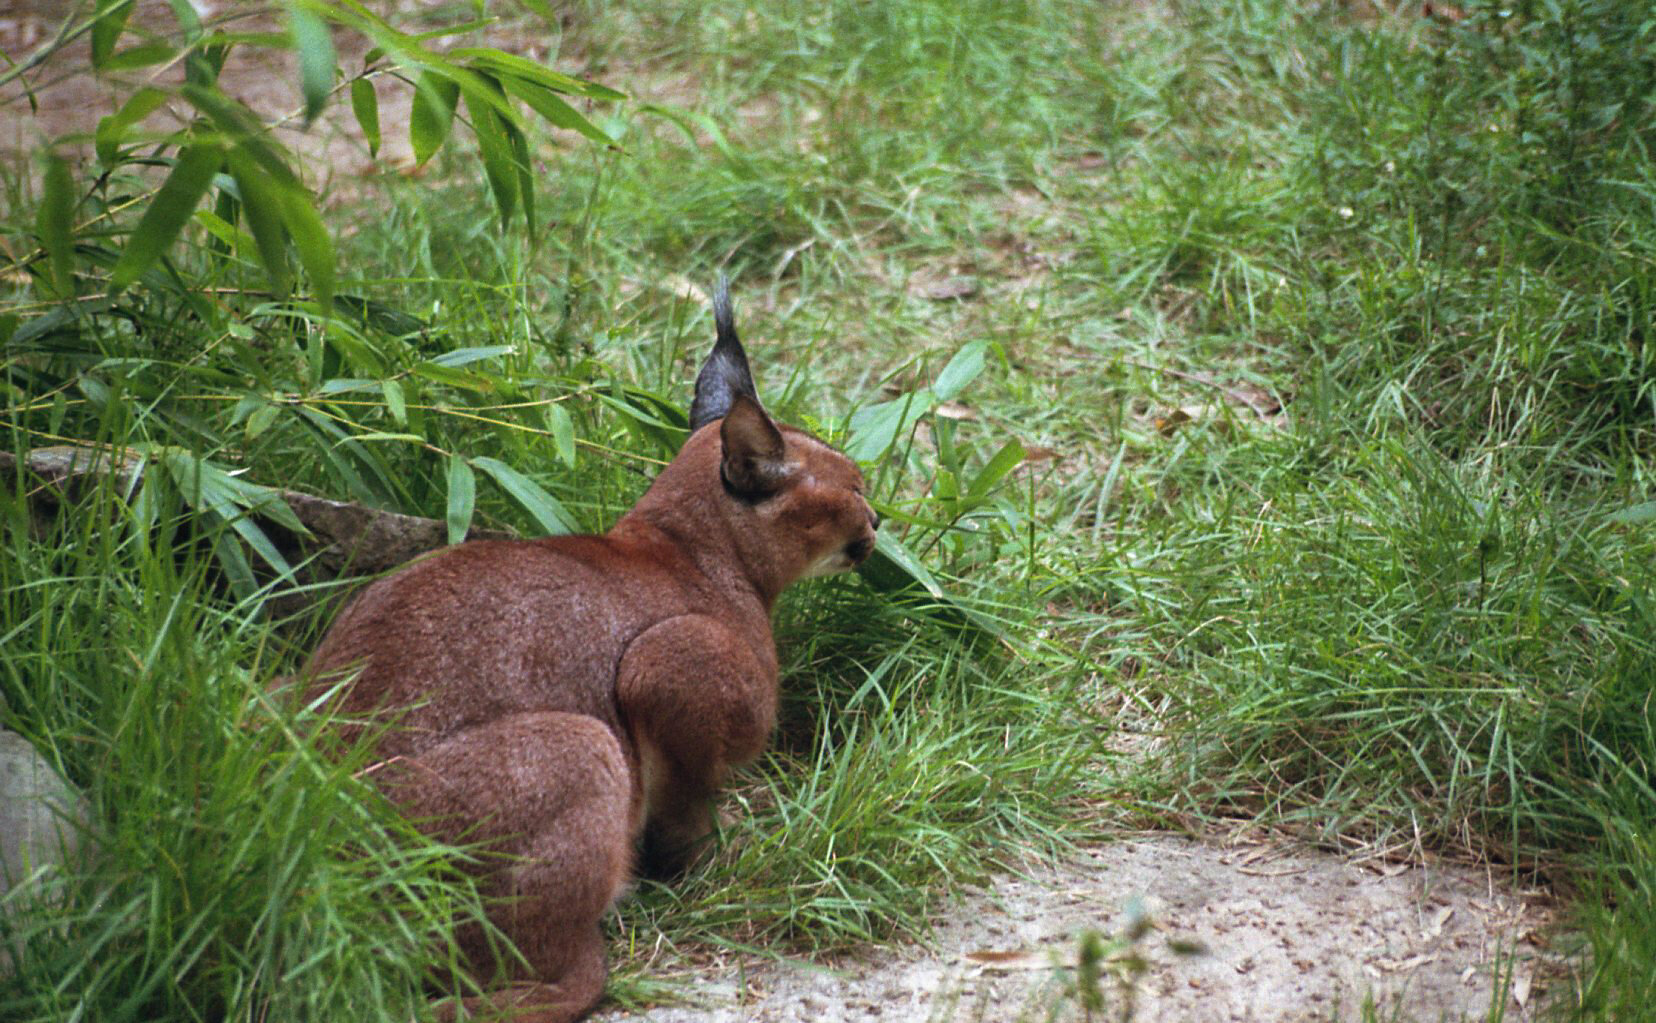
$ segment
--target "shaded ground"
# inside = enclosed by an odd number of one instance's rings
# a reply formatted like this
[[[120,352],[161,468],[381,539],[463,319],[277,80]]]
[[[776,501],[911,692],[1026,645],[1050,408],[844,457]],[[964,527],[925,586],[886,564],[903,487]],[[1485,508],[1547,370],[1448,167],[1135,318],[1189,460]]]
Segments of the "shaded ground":
[[[1124,933],[1127,907],[1136,899],[1157,926],[1138,945],[1149,967],[1138,983],[1132,1020],[1201,1023],[1256,1023],[1360,1018],[1364,996],[1372,996],[1383,1020],[1397,1009],[1413,1020],[1484,1018],[1497,986],[1507,986],[1506,1021],[1534,1019],[1536,972],[1547,965],[1533,938],[1546,916],[1546,900],[1464,867],[1368,867],[1316,851],[1263,845],[1229,847],[1162,834],[1140,834],[1092,850],[1060,867],[1035,867],[1028,878],[1004,877],[962,899],[939,923],[933,948],[878,948],[827,964],[731,959],[714,967],[703,966],[678,978],[702,1006],[601,1012],[607,1022],[638,1019],[661,1023],[734,1023],[741,1020],[837,1023],[870,1020],[990,1021],[1083,1016],[1075,1004],[1060,1005],[1066,974],[1054,966],[1075,964],[1079,935],[1089,930]],[[1120,980],[1105,986],[1107,1018],[1117,1018],[1127,1006]],[[1194,955],[1170,951],[1168,941],[1193,942],[1206,950]]]

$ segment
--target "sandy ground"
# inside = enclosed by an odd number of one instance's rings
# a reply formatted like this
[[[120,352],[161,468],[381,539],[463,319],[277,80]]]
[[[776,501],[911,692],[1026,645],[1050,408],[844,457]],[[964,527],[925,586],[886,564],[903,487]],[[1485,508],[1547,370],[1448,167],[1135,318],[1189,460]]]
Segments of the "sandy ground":
[[[1360,1019],[1364,998],[1372,997],[1382,1019],[1441,1020],[1484,1019],[1499,987],[1507,1021],[1533,1020],[1542,988],[1536,977],[1554,967],[1534,942],[1547,914],[1545,897],[1511,891],[1498,880],[1464,867],[1360,865],[1326,853],[1280,846],[1225,846],[1163,834],[1143,834],[1102,846],[1063,866],[1034,868],[1027,877],[999,877],[988,890],[967,894],[940,920],[931,947],[878,947],[831,962],[734,961],[699,973],[685,988],[698,1005],[635,1010],[612,1008],[597,1016],[608,1023],[630,1020],[672,1023],[927,1021],[998,1021],[1084,1018],[1078,1006],[1062,999],[1064,982],[1084,931],[1124,934],[1136,904],[1156,925],[1136,948],[1147,963],[1130,1006],[1118,975],[1125,969],[1118,955],[1101,1020],[1174,1021],[1189,1023],[1252,1023]],[[1200,945],[1200,953],[1173,952],[1170,942]]]

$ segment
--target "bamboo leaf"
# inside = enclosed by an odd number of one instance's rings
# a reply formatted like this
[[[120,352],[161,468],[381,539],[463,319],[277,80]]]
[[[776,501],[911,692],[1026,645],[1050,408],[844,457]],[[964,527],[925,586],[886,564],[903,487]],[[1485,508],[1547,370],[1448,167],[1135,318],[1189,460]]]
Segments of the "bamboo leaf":
[[[166,100],[168,94],[160,89],[145,87],[132,94],[115,114],[100,119],[97,125],[94,138],[96,155],[101,163],[108,167],[114,164],[118,156],[118,148],[130,128],[160,107]]]
[[[651,392],[624,384],[618,379],[611,379],[609,393],[595,392],[591,395],[602,404],[622,414],[624,427],[635,436],[656,446],[665,452],[676,452],[688,434],[688,418],[683,409]]]
[[[915,553],[889,530],[877,532],[875,548],[857,569],[859,576],[873,588],[882,592],[897,594],[922,590],[936,602],[932,613],[963,626],[1003,640],[1006,636],[1001,626],[990,617],[949,596],[935,577]]]
[[[448,458],[447,477],[447,510],[446,517],[449,544],[461,543],[469,531],[475,504],[475,476],[472,469],[462,457],[453,454]]]
[[[286,235],[283,226],[283,209],[282,186],[263,172],[251,157],[240,149],[229,152],[227,159],[228,169],[236,183],[245,216],[260,260],[270,281],[273,294],[279,298],[285,297],[291,288],[291,275],[287,254]]]
[[[508,127],[487,101],[488,97],[479,97],[472,89],[463,89],[479,151],[503,227],[507,227],[517,207],[519,177],[514,166],[513,148],[506,132]],[[491,85],[495,85],[492,79],[482,76]]]
[[[214,88],[230,48],[230,43],[205,45],[206,29],[195,6],[196,0],[168,0],[177,21],[187,47],[184,60],[185,80],[188,86],[210,89]]]
[[[638,395],[616,387],[611,394],[598,393],[595,396],[599,401],[621,413],[629,419],[646,426],[670,432],[676,432],[682,436],[686,431],[686,426],[682,423],[670,422],[658,415],[659,409],[648,409],[637,403]]]
[[[101,313],[112,305],[111,299],[107,297],[83,304],[81,309],[59,305],[40,316],[18,323],[6,342],[7,350],[22,351],[37,345],[45,347],[48,340],[58,340],[78,336],[78,319],[95,312]]]
[[[334,322],[327,334],[327,341],[349,369],[366,377],[363,390],[373,390],[375,382],[387,373],[384,358],[375,345],[349,322],[342,319]]]
[[[404,338],[427,329],[428,325],[419,319],[384,303],[352,294],[335,294],[335,307],[358,320],[363,327],[384,333],[396,338]]]
[[[551,91],[529,80],[512,76],[503,76],[502,83],[508,93],[521,100],[554,126],[576,131],[590,139],[604,145],[617,146],[617,141],[597,127],[565,101]]]
[[[876,500],[869,502],[879,514],[882,520],[901,523],[927,530],[947,530],[950,526],[949,521],[911,514],[900,507]]]
[[[217,193],[212,210],[197,210],[193,218],[205,227],[211,236],[209,248],[215,255],[252,252],[254,243],[250,235],[233,227],[240,219],[241,204],[237,185],[227,173],[222,172],[214,178]]]
[[[189,53],[186,59],[186,81],[204,85],[212,85],[216,83],[231,47],[230,43],[207,45],[203,42],[196,51]]]
[[[115,72],[133,70],[156,65],[172,59],[176,54],[175,48],[169,45],[156,43],[135,45],[112,55],[105,59],[100,70],[107,72]]]
[[[319,395],[330,396],[349,393],[368,392],[376,389],[377,380],[363,378],[332,378],[322,382],[316,391]]]
[[[558,501],[537,484],[505,464],[492,458],[480,457],[473,460],[476,466],[487,473],[534,518],[540,528],[550,535],[563,535],[580,531],[578,523]]]
[[[496,22],[496,18],[488,17],[442,26],[412,35],[410,39],[416,42],[425,42],[465,34],[492,27]]]
[[[269,31],[210,31],[202,36],[197,44],[205,48],[224,46],[242,45],[266,49],[283,49],[291,46],[291,37],[287,32]]]
[[[952,400],[983,371],[989,341],[980,339],[967,344],[955,353],[938,377],[932,389],[938,400],[944,402]]]
[[[336,261],[333,243],[309,196],[303,188],[295,186],[279,188],[281,219],[293,241],[301,263],[310,279],[312,295],[325,314],[331,306],[335,282]]]
[[[227,512],[233,506],[269,518],[288,529],[308,535],[308,531],[278,492],[268,487],[246,481],[232,475],[215,464],[191,452],[182,452],[177,457],[197,463],[199,468],[201,494],[220,512]]]
[[[384,475],[359,446],[348,446],[341,451],[332,442],[314,446],[332,466],[339,479],[358,502],[373,507],[387,506],[392,489]],[[300,418],[324,440],[330,442],[349,436],[335,423],[320,412],[300,405],[295,410]],[[351,459],[363,464],[377,477],[373,485],[358,472]]]
[[[947,600],[941,585],[913,552],[890,530],[876,532],[875,549],[859,569],[859,573],[881,590],[894,591],[917,585],[934,598],[940,600]]]
[[[94,68],[102,70],[134,9],[134,0],[116,0],[116,2],[104,5],[103,10],[97,14],[91,30],[91,63]]]
[[[437,383],[483,393],[492,392],[495,388],[495,379],[484,374],[453,368],[429,361],[414,364],[410,371],[417,376]]]
[[[280,411],[280,406],[273,404],[262,404],[248,417],[245,427],[245,437],[250,442],[254,440],[261,434],[273,423]]]
[[[328,26],[317,14],[298,3],[290,3],[289,10],[291,39],[298,55],[302,91],[305,105],[304,122],[307,128],[323,108],[333,85],[337,61],[337,54]]]
[[[221,533],[214,539],[213,547],[233,591],[241,598],[250,598],[257,590],[257,583],[245,553],[229,534]]]
[[[620,101],[628,98],[625,94],[596,83],[580,79],[555,71],[527,58],[495,49],[476,47],[460,47],[449,52],[449,58],[457,60],[468,60],[479,66],[491,68],[503,74],[525,79],[553,91],[607,101]]]
[[[436,356],[431,360],[434,364],[451,368],[456,368],[480,361],[514,353],[517,349],[511,345],[499,345],[495,346],[484,346],[456,349]]]
[[[55,154],[49,154],[46,159],[42,198],[36,220],[37,233],[48,256],[46,278],[52,292],[61,297],[71,297],[75,290],[73,271],[73,212],[77,204],[73,180],[66,160]]]
[[[284,576],[291,576],[292,568],[264,532],[250,516],[250,511],[265,510],[265,504],[281,504],[287,520],[298,523],[292,512],[278,497],[265,488],[235,480],[222,469],[192,452],[173,450],[163,454],[162,458],[185,500],[198,513],[209,514],[229,526],[271,567]],[[221,548],[220,555],[233,578],[240,575],[241,566]],[[282,516],[273,516],[284,525],[290,525]]]
[[[927,388],[899,398],[860,409],[852,417],[850,424],[850,436],[844,452],[858,462],[871,463],[879,459],[928,412],[936,405],[935,395]]]
[[[246,514],[238,512],[228,519],[229,524],[243,540],[272,568],[285,577],[292,575],[292,568],[262,528]]]
[[[187,43],[195,43],[204,33],[204,27],[198,13],[191,0],[168,0],[169,6],[172,10]]]
[[[558,457],[568,468],[574,468],[576,463],[576,452],[573,421],[569,414],[558,401],[545,406],[545,416],[548,430],[551,434]]]
[[[451,78],[427,70],[417,79],[409,126],[411,145],[417,165],[425,163],[442,145],[449,133],[459,95],[459,86]]]
[[[353,112],[368,144],[371,157],[377,157],[381,139],[377,94],[371,79],[364,77],[358,77],[351,82],[350,95]]]
[[[247,232],[241,231],[217,212],[203,209],[193,213],[193,219],[204,227],[222,247],[214,251],[229,252],[239,252],[252,251],[255,246],[254,240]],[[225,205],[221,196],[221,206]]]
[[[527,231],[532,245],[537,243],[537,226],[534,195],[534,178],[528,143],[523,131],[514,125],[505,124],[505,131],[511,144],[512,160],[517,176],[517,187]]]
[[[205,193],[224,158],[223,152],[215,146],[197,144],[185,147],[180,153],[171,172],[129,237],[126,246],[111,272],[111,290],[118,291],[131,284],[154,264],[176,239],[197,204]]]
[[[257,114],[243,104],[225,95],[217,87],[185,84],[178,93],[205,115],[226,138],[234,149],[245,153],[255,160],[263,171],[281,184],[297,187],[298,182],[289,165],[287,153],[274,139]]]
[[[268,519],[289,530],[301,535],[310,536],[311,532],[298,517],[296,513],[278,490],[229,476],[231,484],[239,494],[236,502],[255,514]]]
[[[401,386],[396,380],[384,380],[381,385],[382,393],[386,402],[387,409],[393,421],[400,426],[406,426],[408,421],[405,396]]]
[[[968,487],[968,497],[972,499],[981,499],[1025,458],[1025,451],[1021,443],[1014,439],[1006,442],[972,480]]]

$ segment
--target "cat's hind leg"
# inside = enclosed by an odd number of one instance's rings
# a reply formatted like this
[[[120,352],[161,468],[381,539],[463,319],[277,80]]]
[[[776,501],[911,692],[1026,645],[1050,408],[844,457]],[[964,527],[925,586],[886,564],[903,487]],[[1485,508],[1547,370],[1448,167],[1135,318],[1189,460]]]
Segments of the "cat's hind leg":
[[[600,920],[629,878],[631,864],[633,783],[625,754],[607,725],[584,715],[549,712],[510,715],[460,732],[396,764],[385,784],[387,792],[422,829],[447,842],[482,846],[480,880],[492,923],[513,942],[525,963],[505,963],[508,987],[464,1001],[468,1013],[482,1017],[499,1016],[534,1023],[566,1023],[580,1017],[601,998],[607,972]],[[485,987],[498,971],[479,927],[462,928],[460,941]]]

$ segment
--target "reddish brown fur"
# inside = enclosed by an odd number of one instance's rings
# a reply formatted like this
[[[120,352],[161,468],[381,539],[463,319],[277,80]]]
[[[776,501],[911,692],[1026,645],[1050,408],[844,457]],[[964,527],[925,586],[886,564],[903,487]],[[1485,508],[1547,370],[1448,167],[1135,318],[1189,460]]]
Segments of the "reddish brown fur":
[[[339,617],[306,668],[313,687],[345,680],[339,701],[349,714],[386,713],[399,723],[380,740],[385,790],[434,834],[453,840],[487,841],[504,856],[484,876],[487,892],[500,899],[490,917],[523,951],[530,973],[477,1006],[526,1013],[513,1018],[561,1023],[580,1017],[601,996],[606,971],[598,922],[631,873],[634,844],[642,837],[642,868],[655,875],[675,874],[691,861],[712,831],[711,798],[731,768],[759,754],[773,725],[777,702],[777,663],[768,616],[779,591],[804,575],[849,568],[871,549],[877,520],[863,498],[861,474],[850,460],[800,430],[774,426],[755,400],[738,395],[724,417],[696,431],[639,502],[606,535],[467,543],[415,563],[368,587]],[[478,934],[461,935],[482,979],[494,967]]]

